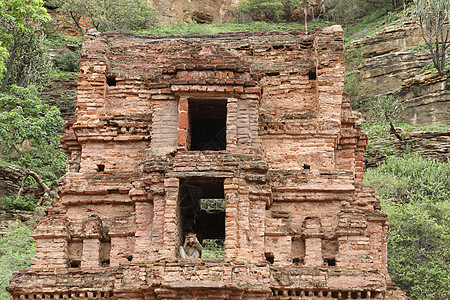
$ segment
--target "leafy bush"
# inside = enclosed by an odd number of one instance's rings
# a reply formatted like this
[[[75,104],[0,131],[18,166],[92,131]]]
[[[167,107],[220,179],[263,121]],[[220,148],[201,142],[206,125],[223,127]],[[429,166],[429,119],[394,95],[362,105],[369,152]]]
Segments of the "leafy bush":
[[[251,20],[258,21],[264,20],[268,20],[277,22],[281,19],[283,12],[283,4],[281,0],[274,1],[270,0],[244,0],[239,3],[238,7],[238,11],[241,15],[243,13],[249,15]]]
[[[9,293],[5,291],[5,286],[9,284],[9,281],[13,272],[23,269],[29,268],[32,257],[35,255],[36,247],[35,240],[31,237],[32,229],[26,226],[19,221],[17,223],[9,226],[8,230],[4,236],[0,236],[0,299],[10,299]]]
[[[224,240],[222,239],[206,239],[204,240],[203,241],[203,245],[202,258],[224,258]]]
[[[7,211],[14,209],[20,210],[33,211],[37,208],[34,197],[30,195],[23,195],[18,198],[14,195],[15,196],[9,196],[2,199],[2,209],[6,210]]]
[[[82,0],[54,0],[54,5],[58,7],[58,11],[66,15],[69,22],[73,23],[83,33],[86,29],[85,23],[89,23],[89,27],[93,27],[100,31],[126,31],[142,29],[147,27],[156,22],[157,18],[157,13],[148,1],[144,0],[92,0],[88,1]]]
[[[267,21],[278,22],[282,21],[289,22],[293,21],[293,11],[301,6],[301,2],[305,4],[305,1],[297,0],[243,0],[238,5],[238,22],[259,21]]]
[[[72,72],[79,71],[80,56],[80,52],[66,51],[63,55],[59,55],[55,57],[54,62],[55,65],[59,70],[63,71]]]
[[[33,171],[42,179],[44,183],[37,181],[46,194],[48,187],[44,184],[51,185],[55,184],[57,179],[64,174],[65,165],[65,155],[61,148],[59,140],[59,129],[63,122],[58,108],[44,104],[39,99],[37,90],[33,85],[26,88],[12,86],[7,93],[0,93],[0,142],[2,146],[0,152],[7,164],[19,165],[28,171]]]
[[[438,70],[435,66],[434,63],[432,63],[425,65],[422,70],[424,72],[422,73],[431,72],[438,72]],[[450,69],[450,61],[446,60],[445,59],[444,68],[445,69]]]
[[[410,154],[403,157],[389,157],[385,163],[380,165],[377,169],[371,169],[366,172],[366,181],[375,187],[377,192],[378,185],[373,181],[378,177],[385,178],[389,175],[401,182],[403,193],[399,200],[403,203],[414,203],[418,202],[437,203],[450,199],[450,162],[446,163],[440,163],[434,160],[424,159],[416,154]],[[382,199],[388,199],[395,198],[395,195],[391,193],[390,195],[382,194],[376,195]]]
[[[365,182],[373,186],[376,194],[381,200],[383,210],[388,216],[390,220],[390,228],[387,239],[388,249],[388,266],[391,277],[395,283],[405,291],[413,299],[450,299],[450,293],[448,287],[450,283],[450,162],[440,163],[430,159],[424,159],[415,154],[410,154],[403,157],[389,157],[387,161],[376,169],[369,169],[365,175]]]
[[[384,211],[388,214],[391,224],[387,239],[388,249],[388,267],[392,280],[405,291],[413,299],[429,300],[440,299],[450,299],[450,257],[450,200],[446,199],[441,203],[419,202],[414,202],[401,205],[393,205],[388,202],[383,202]]]

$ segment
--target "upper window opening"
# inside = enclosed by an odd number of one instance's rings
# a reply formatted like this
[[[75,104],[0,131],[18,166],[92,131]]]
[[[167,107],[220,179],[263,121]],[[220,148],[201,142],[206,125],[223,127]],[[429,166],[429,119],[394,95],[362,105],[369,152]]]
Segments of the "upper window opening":
[[[226,120],[227,104],[226,100],[222,99],[207,100],[203,99],[195,99],[189,101],[190,133],[190,150],[226,150]]]

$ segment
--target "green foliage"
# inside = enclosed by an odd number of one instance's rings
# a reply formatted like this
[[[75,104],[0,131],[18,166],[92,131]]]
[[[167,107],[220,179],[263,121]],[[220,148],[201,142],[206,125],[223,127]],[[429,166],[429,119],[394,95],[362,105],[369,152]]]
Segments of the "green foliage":
[[[100,31],[126,31],[143,29],[156,22],[156,16],[157,14],[148,1],[144,0],[92,0],[88,1],[82,0],[55,0],[55,5],[59,7],[58,11],[68,16],[68,20],[81,30],[83,34],[85,30],[84,22],[88,23],[89,27],[93,27]]]
[[[401,102],[392,96],[379,96],[377,97],[368,99],[368,100],[365,104],[368,110],[368,116],[369,122],[382,123],[396,123],[402,120],[401,115],[404,109],[402,102]]]
[[[349,94],[351,103],[353,108],[359,108],[364,98],[360,95],[363,95],[366,89],[362,79],[362,72],[358,70],[354,71],[346,71],[345,74],[344,87],[343,92]]]
[[[381,165],[375,170],[367,170],[368,183],[371,184],[371,178],[376,175],[383,174],[382,176],[389,174],[396,177],[402,184],[404,192],[398,199],[404,203],[426,202],[435,203],[442,202],[450,197],[450,163],[442,163],[432,160],[424,159],[417,155],[411,154],[404,157],[389,157],[386,163]],[[396,197],[391,194],[389,198],[381,194],[382,198],[389,199]]]
[[[56,107],[43,104],[38,97],[37,89],[33,86],[25,88],[14,86],[6,93],[0,94],[0,143],[2,146],[1,154],[10,162],[14,162],[22,166],[26,166],[37,173],[41,173],[42,178],[49,184],[53,184],[63,174],[65,158],[64,154],[60,148],[58,131],[63,122],[59,111]]]
[[[373,186],[382,203],[383,211],[387,213],[391,224],[387,239],[388,247],[388,262],[389,272],[393,281],[405,291],[414,299],[450,299],[450,293],[448,288],[450,282],[450,162],[441,163],[428,159],[422,159],[419,155],[410,154],[402,158],[394,157],[389,157],[387,161],[376,169],[368,169],[365,175],[365,182]]]
[[[222,239],[207,239],[203,240],[203,245],[202,258],[213,258],[215,259],[220,258],[224,258],[224,240]]]
[[[388,248],[388,267],[392,280],[414,299],[450,299],[450,293],[448,289],[450,285],[450,201],[447,197],[443,202],[436,203],[424,202],[414,202],[401,205],[394,205],[383,202],[384,210],[389,216],[391,225],[387,240]]]
[[[220,198],[218,199],[201,199],[201,209],[208,210],[225,209],[226,203],[224,198]]]
[[[10,299],[10,295],[6,292],[5,287],[9,283],[12,273],[22,269],[26,269],[30,267],[30,262],[36,251],[36,245],[34,239],[31,237],[32,229],[17,221],[17,223],[9,227],[7,233],[2,237],[0,237],[0,299]]]
[[[344,34],[346,43],[361,38],[374,35],[383,27],[398,22],[398,15],[389,11],[389,7],[384,6],[377,8],[368,10],[363,9],[361,13],[352,14],[352,11],[345,11],[345,7],[337,16],[333,16],[333,10],[328,11],[331,20],[345,24],[345,29]],[[355,9],[359,11],[360,7]]]
[[[47,35],[46,44],[48,46],[60,48],[66,48],[67,45],[73,45],[78,52],[81,48],[82,41],[83,37],[82,35],[78,35],[74,37],[63,34],[57,33],[52,33]]]
[[[67,51],[62,55],[57,55],[54,61],[55,66],[60,70],[68,72],[74,72],[79,71],[80,56],[80,52]]]
[[[294,23],[278,23],[258,22],[246,23],[242,24],[234,23],[204,24],[199,24],[195,22],[185,23],[180,22],[169,25],[158,25],[144,30],[136,31],[137,34],[158,36],[173,35],[205,34],[212,34],[224,32],[238,32],[247,31],[256,32],[276,30],[283,31],[295,30],[304,31],[304,27],[302,24]],[[318,22],[310,22],[310,27],[326,27],[334,24],[330,23]]]
[[[6,73],[2,83],[2,89],[3,91],[13,84],[20,86],[26,86],[30,84],[33,84],[38,86],[43,84],[48,77],[52,66],[47,46],[45,44],[45,35],[40,32],[40,28],[37,27],[26,31],[19,31],[14,34],[14,40],[8,48],[9,56]]]
[[[345,24],[358,23],[362,26],[372,23],[376,19],[380,20],[380,17],[384,15],[389,11],[393,9],[391,0],[372,1],[358,0],[330,0],[326,3],[329,8],[327,12],[327,17],[336,21],[341,22]]]
[[[446,60],[446,52],[450,45],[450,28],[448,25],[450,22],[450,1],[446,0],[412,0],[413,4],[410,9],[406,11],[404,17],[416,23],[421,27],[422,37],[429,48],[434,66],[438,72],[442,75],[444,74],[446,69],[450,67],[450,65]]]
[[[19,210],[34,211],[37,207],[34,197],[29,195],[24,195],[19,197],[18,199],[16,195],[12,196],[10,196],[3,198],[1,204],[1,208],[6,211],[15,210],[13,209]]]
[[[43,6],[43,1],[39,0],[0,0],[0,80],[4,78],[5,71],[8,78],[8,72],[14,72],[13,67],[15,67],[16,76],[19,76],[21,69],[29,78],[37,74],[33,69],[39,68],[39,60],[42,64],[42,60],[30,59],[42,56],[41,38],[39,35],[41,24],[52,20]],[[25,53],[25,49],[32,53],[27,54],[27,57],[24,62],[18,53]],[[29,71],[26,60],[33,63]],[[4,82],[2,88],[4,90],[6,86]],[[6,78],[7,83],[10,80]],[[19,81],[15,84],[21,84]],[[24,81],[22,85],[26,84]]]
[[[435,63],[430,63],[423,67],[422,71],[424,72],[422,73],[431,72],[438,72],[438,70],[434,64]],[[444,68],[446,69],[450,69],[450,61],[446,60],[445,59]]]
[[[422,45],[413,46],[415,47],[411,47],[404,49],[407,51],[412,51],[410,52],[417,51],[422,51],[429,50],[429,48],[427,44],[420,44]]]
[[[279,0],[275,1],[271,0],[244,0],[239,3],[238,8],[238,12],[241,14],[245,13],[249,15],[250,19],[254,21],[259,20],[268,20],[277,22],[281,19],[283,12],[283,1]],[[290,2],[288,1],[284,1],[285,3]]]
[[[362,125],[362,131],[368,134],[369,138],[369,142],[371,137],[385,136],[389,130],[387,124],[384,122],[363,122]],[[444,125],[446,124],[438,125],[416,126],[412,125],[402,122],[395,123],[396,127],[400,127],[403,131],[407,132],[422,131],[441,131],[450,130],[450,125]]]

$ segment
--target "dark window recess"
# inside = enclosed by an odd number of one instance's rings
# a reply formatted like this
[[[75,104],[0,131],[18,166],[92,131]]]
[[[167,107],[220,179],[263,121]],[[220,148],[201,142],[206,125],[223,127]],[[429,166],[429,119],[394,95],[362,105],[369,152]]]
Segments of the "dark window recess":
[[[325,259],[326,264],[329,266],[336,266],[336,260],[334,259]]]
[[[108,259],[106,260],[102,260],[101,262],[101,266],[104,267],[109,267],[110,265],[110,260]]]
[[[190,150],[226,150],[226,113],[227,109],[226,104],[226,100],[206,100],[203,99],[199,100],[190,100],[189,103],[190,129]]]
[[[310,165],[306,164],[304,164],[303,168],[306,170],[308,170],[312,167]]]
[[[105,168],[105,165],[101,164],[97,165],[97,171],[100,172],[104,172]]]
[[[116,78],[115,76],[107,76],[106,78],[106,82],[108,86],[116,86],[117,83]]]
[[[220,258],[224,258],[225,222],[225,200],[223,184],[223,179],[218,178],[190,178],[180,181],[180,193],[179,200],[180,218],[183,237],[188,233],[192,232],[196,234],[199,241],[203,246],[205,251],[203,257]]]
[[[71,260],[70,263],[70,268],[79,268],[81,263],[80,261],[75,260]]]
[[[308,78],[311,80],[315,80],[317,78],[316,71],[317,70],[310,70],[308,73]]]
[[[265,253],[265,255],[266,261],[267,261],[271,264],[275,263],[274,262],[274,257],[273,253]]]

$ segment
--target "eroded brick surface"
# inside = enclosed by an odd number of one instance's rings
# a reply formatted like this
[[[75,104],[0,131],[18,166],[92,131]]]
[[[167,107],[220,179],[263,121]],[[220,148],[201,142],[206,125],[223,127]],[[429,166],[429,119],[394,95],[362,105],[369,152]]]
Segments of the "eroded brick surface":
[[[342,95],[344,75],[343,33],[339,26],[315,30],[313,34],[305,35],[299,32],[234,33],[180,37],[139,37],[130,35],[88,33],[84,41],[78,87],[76,119],[68,123],[62,143],[68,156],[67,173],[60,183],[59,197],[54,205],[38,223],[34,232],[38,247],[31,269],[15,274],[8,289],[15,299],[345,299],[401,299],[405,296],[391,284],[387,271],[385,238],[389,225],[372,190],[362,184],[363,156],[368,138],[356,128],[348,98]],[[185,234],[194,230],[201,241],[208,238],[224,239],[224,257],[220,259],[180,259],[178,251]],[[200,199],[223,198],[225,204],[212,210],[201,208]]]

